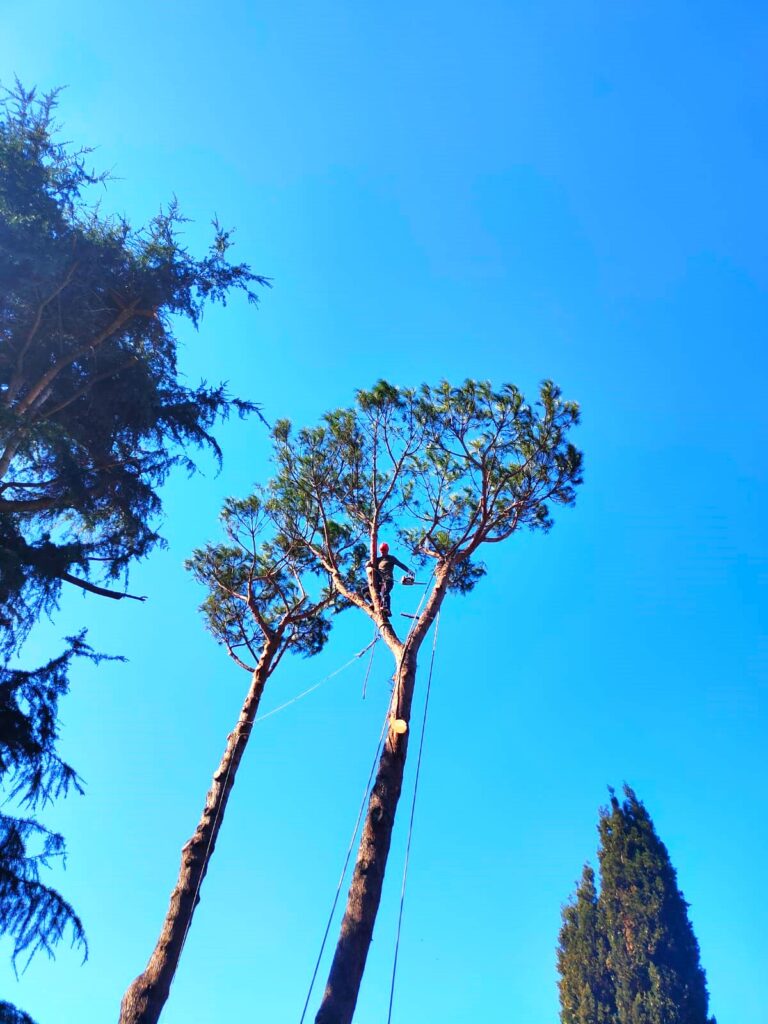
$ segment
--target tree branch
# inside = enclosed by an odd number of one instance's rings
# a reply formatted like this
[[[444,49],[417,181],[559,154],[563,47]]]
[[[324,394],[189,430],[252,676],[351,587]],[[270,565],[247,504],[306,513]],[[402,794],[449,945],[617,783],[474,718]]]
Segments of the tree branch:
[[[115,376],[123,370],[138,362],[138,357],[134,355],[116,367],[110,369],[89,379],[85,385],[78,389],[68,398],[52,408],[43,410],[45,417],[51,418],[91,390],[95,384]],[[40,411],[42,402],[34,408],[36,413]]]
[[[23,366],[25,357],[39,328],[45,308],[62,292],[70,282],[80,262],[74,261],[62,281],[47,298],[39,304],[33,323],[17,357],[14,372],[3,400],[4,405],[9,408],[13,402],[23,382]]]
[[[124,592],[118,592],[94,585],[87,581],[73,576],[68,573],[62,573],[59,577],[63,580],[89,592],[116,600],[127,598],[143,602],[147,599],[147,597],[134,595]]]
[[[122,310],[109,326],[99,333],[92,341],[78,348],[63,359],[53,365],[34,386],[23,400],[19,403],[17,411],[20,416],[24,415],[40,394],[44,392],[62,371],[82,356],[92,352],[129,321],[135,312],[136,301]]]

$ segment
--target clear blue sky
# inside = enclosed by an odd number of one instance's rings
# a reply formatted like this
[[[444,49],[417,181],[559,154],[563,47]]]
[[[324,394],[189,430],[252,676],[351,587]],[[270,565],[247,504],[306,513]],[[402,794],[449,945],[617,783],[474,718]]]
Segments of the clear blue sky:
[[[471,596],[445,605],[412,852],[394,1022],[553,1024],[557,1014],[554,960],[560,906],[596,845],[595,821],[608,784],[631,783],[645,801],[680,873],[720,1022],[768,1022],[764,972],[768,835],[765,794],[767,513],[766,430],[768,16],[760,3],[586,2],[245,3],[5,0],[0,35],[0,69],[44,88],[67,83],[60,110],[67,138],[99,147],[93,161],[117,174],[104,205],[142,221],[174,192],[190,218],[189,243],[201,246],[211,214],[237,227],[238,255],[275,280],[257,312],[239,302],[207,316],[197,337],[185,331],[184,367],[191,378],[230,379],[233,390],[262,402],[265,415],[309,423],[382,375],[401,385],[470,376],[515,382],[529,392],[547,375],[582,404],[586,478],[576,509],[560,513],[551,535],[520,538],[489,553],[490,574]],[[226,463],[221,476],[174,477],[164,491],[169,548],[136,570],[130,583],[152,600],[127,607],[70,594],[54,624],[40,629],[27,657],[40,660],[85,617],[95,647],[129,656],[129,664],[79,669],[63,709],[63,748],[88,781],[87,795],[56,806],[46,819],[69,836],[69,869],[55,878],[85,919],[92,950],[86,966],[64,947],[53,964],[37,959],[20,982],[0,966],[0,991],[47,1024],[98,1024],[115,1019],[121,994],[151,951],[179,861],[248,681],[203,632],[195,609],[202,596],[181,568],[190,548],[216,535],[220,500],[269,475],[266,430],[255,420],[223,429]],[[210,1024],[231,1020],[297,1022],[386,703],[388,667],[382,651],[363,703],[361,664],[255,730],[163,1023]],[[406,810],[404,803],[357,1017],[358,1024],[381,1024],[386,1014]],[[337,666],[369,641],[369,624],[349,614],[322,658],[284,666],[264,698],[273,707]]]

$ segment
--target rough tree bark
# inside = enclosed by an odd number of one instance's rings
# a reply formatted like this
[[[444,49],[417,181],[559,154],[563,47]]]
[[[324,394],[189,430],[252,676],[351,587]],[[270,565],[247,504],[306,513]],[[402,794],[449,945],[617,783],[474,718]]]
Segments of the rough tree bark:
[[[364,971],[380,901],[396,811],[402,788],[410,730],[399,736],[390,728],[381,756],[367,811],[341,929],[322,1002],[315,1019],[316,1024],[351,1024]],[[391,706],[391,716],[409,721],[416,680],[418,651],[441,606],[446,587],[447,571],[443,570],[437,575],[435,588],[423,612],[405,643],[393,642],[385,632],[384,637],[396,660],[395,684]]]
[[[265,683],[270,673],[275,652],[273,644],[267,643],[251,679],[251,684],[235,727],[228,737],[224,754],[213,778],[199,823],[193,835],[183,847],[179,872],[157,943],[145,969],[132,983],[125,993],[121,1005],[119,1024],[157,1024],[168,997],[170,988],[196,907],[200,899],[200,890],[223,820],[229,796],[255,720]]]

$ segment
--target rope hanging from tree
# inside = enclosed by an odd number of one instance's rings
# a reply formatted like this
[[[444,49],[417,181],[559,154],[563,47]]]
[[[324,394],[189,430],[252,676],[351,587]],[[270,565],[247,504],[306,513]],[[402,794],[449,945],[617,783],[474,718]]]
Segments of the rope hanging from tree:
[[[302,692],[254,721],[242,730],[238,742],[248,737],[254,726],[286,708],[309,694],[331,679],[345,670],[369,650],[373,648],[379,638],[377,634],[372,641],[342,665]],[[195,890],[192,903],[193,913],[196,906],[203,878],[206,873],[211,853],[211,845],[221,811],[222,801],[218,800],[213,825],[203,859],[204,868],[199,877]],[[192,924],[192,913],[187,920],[181,944],[182,953]],[[233,761],[230,760],[222,789],[222,794],[226,794]]]
[[[354,828],[350,840],[323,936],[301,1015],[299,1024],[303,1024],[333,919],[357,835],[369,795],[385,737],[389,726],[389,716],[387,712],[378,740],[368,779],[364,790]]]
[[[406,847],[397,930],[396,935],[387,1024],[391,1023],[399,948],[411,844],[424,741],[425,732],[434,666],[440,615],[439,610],[435,622],[435,627],[428,680],[422,722],[419,748]]]
[[[387,731],[393,727],[390,707],[388,707],[358,811],[353,831],[347,849],[342,870],[338,881],[300,1018],[299,1024],[304,1024],[305,1018],[336,909],[366,804],[370,797],[371,788]],[[409,856],[414,822],[416,801],[422,758],[426,722],[430,696],[439,626],[439,611],[435,621],[432,650],[422,723],[414,789],[411,807],[397,929],[387,1024],[390,1024],[393,1005],[395,980],[405,897]],[[427,593],[426,589],[419,603],[405,642],[407,646],[416,623],[420,609]],[[355,657],[359,657],[374,646],[379,637],[378,632],[373,641]],[[373,651],[366,673],[363,691],[364,696],[373,658]]]

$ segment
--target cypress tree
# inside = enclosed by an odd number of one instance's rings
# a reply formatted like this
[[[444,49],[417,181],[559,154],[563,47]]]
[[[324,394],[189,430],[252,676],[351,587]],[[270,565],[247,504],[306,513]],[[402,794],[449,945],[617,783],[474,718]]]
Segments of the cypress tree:
[[[625,785],[623,802],[611,791],[610,807],[600,809],[599,834],[600,893],[596,893],[594,872],[587,866],[573,899],[564,909],[557,957],[562,1024],[716,1024],[708,1015],[708,994],[697,941],[688,916],[688,904],[683,897],[665,845],[658,836],[647,811],[632,789]]]
[[[616,1012],[613,985],[607,966],[607,942],[600,927],[598,894],[596,889],[594,870],[587,863],[583,870],[582,877],[572,901],[562,909],[563,922],[560,933],[557,960],[560,976],[559,987],[562,1024],[612,1024],[616,1019]]]
[[[600,836],[601,908],[602,928],[609,947],[608,963],[614,983],[618,1020],[623,1024],[710,1024],[705,973],[701,966],[699,947],[688,916],[688,905],[678,887],[676,873],[664,844],[658,836],[648,813],[631,788],[625,785],[622,803],[612,791],[610,807],[602,809],[598,828]]]

